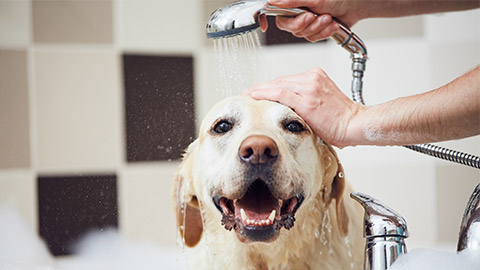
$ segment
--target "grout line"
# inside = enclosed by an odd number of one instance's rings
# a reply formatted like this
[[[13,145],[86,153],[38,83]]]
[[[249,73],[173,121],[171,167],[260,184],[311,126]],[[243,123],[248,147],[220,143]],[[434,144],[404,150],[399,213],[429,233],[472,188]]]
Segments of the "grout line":
[[[119,145],[117,145],[119,152],[116,163],[117,165],[117,173],[120,179],[120,174],[122,174],[122,170],[126,165],[126,141],[125,120],[124,122],[125,114],[125,104],[123,79],[122,51],[121,47],[122,33],[122,23],[123,19],[122,14],[122,4],[123,4],[121,0],[112,0],[112,17],[113,47],[113,51],[116,56],[117,62],[116,68],[117,80],[117,88],[118,94],[117,107],[117,116],[116,120],[118,124],[118,128],[117,132],[120,136]]]
[[[36,214],[33,218],[36,222],[32,225],[35,232],[39,232],[40,226],[39,227],[38,206],[38,189],[37,184],[38,166],[39,168],[38,159],[38,124],[36,114],[37,116],[37,95],[35,71],[35,66],[33,25],[33,5],[32,1],[29,1],[28,8],[28,31],[29,39],[26,47],[27,59],[27,82],[28,92],[29,116],[30,164],[30,171],[32,176],[31,181],[33,181],[34,190],[33,199],[35,203],[33,211],[32,212]]]
[[[118,154],[116,161],[117,189],[117,221],[118,225],[117,229],[122,235],[127,236],[128,234],[128,222],[125,221],[125,214],[128,207],[125,193],[128,191],[125,189],[126,173],[126,130],[124,118],[125,118],[125,101],[123,75],[123,64],[121,42],[123,40],[122,33],[123,27],[122,23],[123,19],[122,12],[122,0],[112,0],[112,18],[113,52],[117,60],[116,66],[117,82],[117,91],[118,95],[116,120],[118,124],[116,133],[117,132],[119,137],[119,141],[117,146]]]

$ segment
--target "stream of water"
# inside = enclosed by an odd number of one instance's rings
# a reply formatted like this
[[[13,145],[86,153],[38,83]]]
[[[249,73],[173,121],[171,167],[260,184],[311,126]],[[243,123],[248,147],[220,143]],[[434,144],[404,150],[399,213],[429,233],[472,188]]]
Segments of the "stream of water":
[[[261,53],[262,48],[259,36],[255,30],[251,32],[227,38],[214,39],[215,62],[216,86],[216,92],[225,96],[241,94],[241,91],[254,85],[261,82],[266,81],[268,72],[266,66],[265,61]]]

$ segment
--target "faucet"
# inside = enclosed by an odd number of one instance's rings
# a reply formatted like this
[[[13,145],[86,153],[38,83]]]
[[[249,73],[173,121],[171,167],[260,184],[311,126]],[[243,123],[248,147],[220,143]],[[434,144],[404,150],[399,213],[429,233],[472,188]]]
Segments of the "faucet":
[[[457,248],[457,252],[460,252],[464,250],[468,250],[476,254],[480,254],[480,182],[475,188],[467,204],[462,220],[461,224]]]
[[[404,240],[409,236],[405,219],[393,210],[379,201],[365,194],[354,192],[350,194],[353,199],[360,203],[365,210],[364,219],[364,236],[366,240],[364,263],[364,270],[387,270],[392,265],[401,254],[407,253],[406,245]]]

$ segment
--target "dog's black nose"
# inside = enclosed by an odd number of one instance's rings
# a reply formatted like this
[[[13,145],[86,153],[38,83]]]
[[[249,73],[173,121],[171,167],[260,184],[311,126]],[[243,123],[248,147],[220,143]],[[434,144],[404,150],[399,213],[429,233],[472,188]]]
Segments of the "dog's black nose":
[[[278,148],[274,140],[269,137],[262,135],[253,135],[248,137],[244,140],[240,146],[239,151],[239,155],[241,159],[245,162],[256,165],[270,165],[274,163],[277,159],[279,153]]]

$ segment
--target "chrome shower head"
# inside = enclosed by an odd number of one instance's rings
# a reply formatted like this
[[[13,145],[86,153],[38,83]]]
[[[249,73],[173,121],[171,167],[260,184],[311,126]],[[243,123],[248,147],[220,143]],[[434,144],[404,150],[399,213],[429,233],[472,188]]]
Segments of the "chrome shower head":
[[[305,10],[299,9],[284,9],[269,5],[266,5],[266,0],[243,0],[234,2],[223,7],[219,8],[212,13],[206,25],[207,37],[213,39],[230,37],[246,33],[257,29],[260,25],[258,17],[263,14],[273,16],[295,16],[305,12]]]

